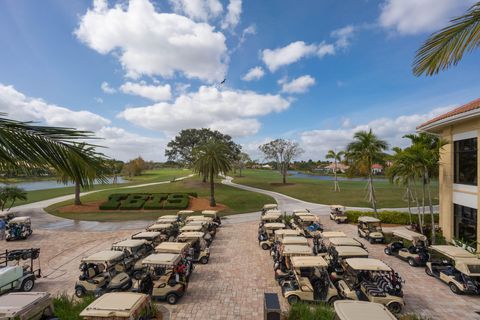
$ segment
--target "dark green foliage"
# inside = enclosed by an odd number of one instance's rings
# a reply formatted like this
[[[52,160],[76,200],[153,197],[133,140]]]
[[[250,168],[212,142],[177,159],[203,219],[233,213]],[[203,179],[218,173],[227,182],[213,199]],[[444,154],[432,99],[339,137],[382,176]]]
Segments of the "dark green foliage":
[[[93,296],[87,296],[81,299],[77,299],[64,293],[53,299],[54,311],[55,316],[61,319],[78,320],[82,320],[82,317],[79,316],[80,312],[88,306],[94,300]]]
[[[108,198],[109,201],[117,201],[124,200],[130,195],[127,193],[122,193],[118,194],[111,194]]]
[[[195,192],[191,192],[187,194],[190,196],[196,198],[198,197],[198,194]]]
[[[102,210],[116,210],[120,205],[120,201],[114,200],[108,200],[110,201],[103,202],[103,203],[99,205],[99,209]]]
[[[98,209],[105,210],[138,210],[142,209],[149,210],[159,210],[163,209],[174,210],[181,210],[187,208],[189,204],[189,194],[185,193],[126,193],[122,194],[113,194],[108,197],[108,200],[100,205]],[[196,196],[198,194],[192,193]]]
[[[392,224],[397,224],[408,225],[410,222],[408,212],[392,211],[378,211],[378,217],[383,223]],[[357,223],[358,217],[363,216],[374,216],[374,212],[352,211],[347,211],[346,213],[349,221],[352,223]],[[431,219],[430,220],[430,215],[426,213],[424,216],[426,223],[430,223]],[[438,222],[438,213],[435,216],[435,221]],[[414,221],[416,221],[416,218],[414,214]]]
[[[188,197],[183,197],[185,198],[168,199],[164,202],[164,206],[163,208],[167,210],[182,210],[187,208],[189,203],[189,201]]]
[[[163,209],[163,205],[162,201],[167,199],[168,195],[169,194],[151,194],[148,200],[145,204],[144,207],[145,210],[158,210]]]
[[[319,319],[324,320],[334,320],[335,316],[335,313],[332,307],[326,304],[310,305],[302,303],[297,303],[291,306],[290,312],[288,316],[288,320],[315,320]]]

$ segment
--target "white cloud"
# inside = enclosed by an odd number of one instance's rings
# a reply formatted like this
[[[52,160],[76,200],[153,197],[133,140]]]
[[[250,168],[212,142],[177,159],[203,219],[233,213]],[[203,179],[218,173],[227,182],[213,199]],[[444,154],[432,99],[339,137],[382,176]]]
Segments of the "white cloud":
[[[230,0],[230,1],[227,7],[227,13],[223,20],[221,25],[222,29],[226,29],[230,28],[232,29],[236,27],[240,20],[240,16],[242,12],[242,0]]]
[[[79,111],[74,111],[70,109],[46,103],[43,99],[27,97],[12,86],[0,84],[0,110],[8,115],[8,117],[16,120],[27,121],[36,121],[45,123],[52,126],[57,126],[77,128],[83,130],[95,131],[109,124],[110,120],[91,112],[83,110]]]
[[[143,82],[139,83],[127,82],[120,87],[121,92],[128,94],[136,95],[155,101],[163,101],[171,99],[171,87],[169,84],[163,85],[148,85]]]
[[[252,68],[243,76],[242,80],[247,81],[257,80],[263,77],[265,73],[262,67],[257,66],[257,67]]]
[[[223,11],[223,7],[221,3],[217,0],[168,0],[172,5],[175,12],[185,15],[195,20],[203,21],[207,21],[210,19],[218,17]]]
[[[179,130],[187,128],[198,128],[207,127],[219,130],[237,137],[251,135],[257,133],[261,125],[257,118],[271,113],[285,111],[291,103],[279,95],[260,94],[250,91],[244,91],[228,89],[221,91],[214,87],[206,86],[201,86],[197,92],[190,93],[179,96],[171,103],[164,102],[144,107],[126,108],[119,116],[133,123],[149,129],[161,131],[167,134],[176,134]]]
[[[116,92],[116,89],[110,86],[109,83],[104,81],[104,82],[101,83],[101,87],[102,91],[108,94],[112,94]]]
[[[282,66],[291,64],[298,61],[303,58],[316,55],[317,57],[321,58],[328,54],[333,55],[335,54],[335,47],[331,44],[323,42],[319,44],[307,44],[302,41],[298,41],[288,44],[287,46],[271,50],[272,49],[265,49],[262,53],[262,59],[272,73]]]
[[[78,27],[75,31],[77,38],[94,50],[105,55],[111,53],[118,58],[128,77],[137,78],[143,75],[152,76],[172,77],[179,72],[189,78],[197,78],[213,82],[223,79],[227,66],[227,48],[225,42],[225,36],[220,32],[216,32],[214,27],[206,23],[197,23],[186,17],[171,13],[158,13],[150,0],[130,0],[127,6],[118,4],[110,9],[106,0],[95,0],[92,8],[82,16]]]
[[[379,18],[379,22],[382,27],[393,30],[401,34],[409,35],[435,31],[445,26],[452,18],[461,14],[469,7],[477,1],[475,0],[386,0],[381,7],[381,13]]]
[[[350,25],[349,25],[342,28],[332,31],[331,34],[332,37],[336,38],[335,46],[338,48],[342,49],[346,49],[350,44],[350,42],[354,35],[355,30],[354,26]]]
[[[336,129],[326,129],[305,131],[300,134],[301,143],[306,151],[305,157],[312,157],[316,159],[323,158],[329,149],[344,150],[348,143],[352,141],[354,133],[361,130],[369,130],[370,128],[381,138],[387,140],[391,147],[396,146],[404,147],[408,145],[408,140],[401,137],[409,133],[414,133],[418,125],[430,119],[451,109],[452,107],[446,107],[436,108],[427,113],[421,114],[402,115],[396,118],[377,118],[365,124],[361,124],[350,127],[350,120],[345,118],[342,124],[342,128]]]
[[[282,92],[291,93],[302,93],[307,92],[310,87],[315,84],[315,80],[312,76],[308,75],[304,75],[290,81],[286,79],[282,79],[277,82],[282,85]]]

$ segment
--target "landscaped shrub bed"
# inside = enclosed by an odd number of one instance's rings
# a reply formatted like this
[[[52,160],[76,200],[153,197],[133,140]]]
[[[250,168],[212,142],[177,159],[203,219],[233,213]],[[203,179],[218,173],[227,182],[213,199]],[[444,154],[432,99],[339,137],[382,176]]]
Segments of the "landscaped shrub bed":
[[[166,200],[168,196],[168,194],[152,194],[149,199],[145,203],[143,208],[146,210],[158,210],[163,209],[163,205],[162,201]]]
[[[392,211],[379,211],[377,216],[383,223],[390,224],[396,224],[409,225],[410,221],[408,212]],[[374,212],[370,212],[356,211],[352,210],[346,212],[348,219],[351,223],[357,223],[359,216],[375,216]],[[425,213],[424,217],[427,224],[431,222],[430,213]],[[412,220],[414,223],[418,222],[418,218],[416,214],[412,214]],[[438,214],[435,214],[435,222],[438,222]]]
[[[189,196],[197,197],[197,193],[125,193],[123,194],[112,194],[109,196],[107,201],[99,205],[99,210],[138,210],[142,209],[149,210],[179,210],[186,209],[189,204]]]

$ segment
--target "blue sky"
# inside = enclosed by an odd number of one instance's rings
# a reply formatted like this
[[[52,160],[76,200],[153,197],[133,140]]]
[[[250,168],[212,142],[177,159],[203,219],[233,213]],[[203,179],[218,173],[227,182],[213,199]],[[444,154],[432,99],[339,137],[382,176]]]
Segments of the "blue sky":
[[[479,97],[480,52],[475,52],[466,56],[458,66],[433,77],[414,77],[410,70],[415,51],[430,33],[447,24],[449,19],[465,11],[473,1],[437,0],[328,1],[292,0],[138,0],[124,1],[2,0],[0,7],[0,110],[17,119],[91,130],[104,139],[108,155],[125,160],[140,155],[151,160],[163,160],[164,146],[181,128],[207,127],[231,134],[254,158],[261,159],[257,150],[258,144],[280,137],[298,141],[306,151],[302,158],[322,159],[327,149],[342,149],[356,130],[371,128],[393,145],[404,145],[401,135],[413,131],[416,125],[444,111]],[[225,85],[218,85],[226,77]]]

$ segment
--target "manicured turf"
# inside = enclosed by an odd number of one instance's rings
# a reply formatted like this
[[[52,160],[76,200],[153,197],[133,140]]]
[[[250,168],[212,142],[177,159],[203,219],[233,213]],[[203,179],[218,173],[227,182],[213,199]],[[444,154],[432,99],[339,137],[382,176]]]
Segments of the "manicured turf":
[[[271,197],[261,194],[246,191],[216,183],[216,201],[228,207],[222,214],[234,214],[259,211],[265,203],[270,203],[275,202]],[[65,202],[59,203],[46,208],[47,212],[66,218],[80,220],[110,221],[117,220],[130,220],[153,219],[160,215],[176,213],[177,210],[165,210],[153,212],[144,212],[140,211],[134,212],[130,211],[122,212],[97,212],[75,213],[59,213],[56,209],[66,205],[70,205],[74,202],[71,200]],[[197,192],[199,197],[209,197],[209,184],[201,182],[197,176],[193,178],[168,184],[126,189],[115,190],[115,193],[164,193],[171,192],[180,193]],[[107,190],[82,197],[82,202],[92,202],[106,199],[114,190]]]
[[[130,178],[130,182],[114,185],[97,185],[87,191],[117,188],[120,186],[124,186],[157,182],[162,181],[168,181],[191,174],[190,170],[166,168],[164,169],[152,170],[146,171],[140,176]],[[62,188],[56,188],[40,190],[30,191],[27,192],[27,201],[19,201],[15,203],[15,206],[21,205],[44,200],[66,195],[74,194],[74,187],[66,187]]]
[[[263,189],[275,191],[284,194],[306,201],[324,204],[341,204],[346,206],[365,207],[371,207],[370,203],[366,199],[366,182],[360,181],[338,181],[342,192],[333,192],[333,181],[328,181],[315,179],[287,177],[287,185],[281,185],[281,177],[278,172],[269,170],[244,170],[243,177],[235,177],[233,182]],[[388,181],[380,182],[375,181],[374,186],[376,191],[378,208],[395,208],[406,207],[407,203],[403,199],[406,190],[400,186],[390,184]],[[438,186],[435,182],[432,186],[432,193],[435,204],[438,203]],[[419,194],[421,194],[420,183],[418,183]]]

